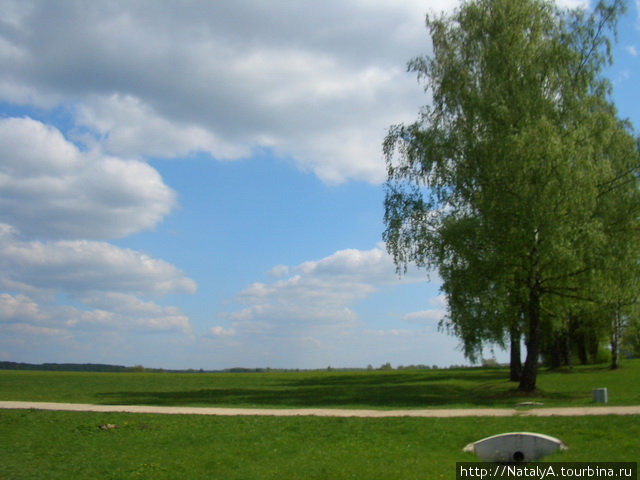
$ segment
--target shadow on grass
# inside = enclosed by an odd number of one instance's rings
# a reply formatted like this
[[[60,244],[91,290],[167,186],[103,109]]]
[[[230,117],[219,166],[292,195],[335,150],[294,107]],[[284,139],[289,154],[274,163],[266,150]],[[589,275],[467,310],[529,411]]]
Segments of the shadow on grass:
[[[416,372],[380,372],[351,374],[339,373],[335,375],[328,375],[305,378],[295,381],[288,382],[289,385],[302,387],[309,386],[355,385],[404,384],[430,384],[444,382],[500,382],[505,380],[508,374],[504,370],[496,369],[470,370],[453,370],[431,371],[427,374]]]
[[[504,380],[504,372],[484,372],[478,374],[429,376],[417,374],[339,375],[330,375],[286,381],[259,388],[228,388],[224,387],[182,391],[142,392],[114,392],[97,394],[101,403],[112,404],[242,406],[293,408],[316,407],[395,408],[423,408],[477,406],[491,407],[512,406],[525,398],[533,398],[516,391],[516,384]],[[570,395],[554,394],[544,396],[557,401],[570,399]]]

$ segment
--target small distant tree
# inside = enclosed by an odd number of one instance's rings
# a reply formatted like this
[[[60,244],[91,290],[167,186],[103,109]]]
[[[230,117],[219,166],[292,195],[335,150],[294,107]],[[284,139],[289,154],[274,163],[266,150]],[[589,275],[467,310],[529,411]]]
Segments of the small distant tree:
[[[488,359],[482,359],[482,366],[487,368],[491,368],[499,366],[495,358],[490,358]]]

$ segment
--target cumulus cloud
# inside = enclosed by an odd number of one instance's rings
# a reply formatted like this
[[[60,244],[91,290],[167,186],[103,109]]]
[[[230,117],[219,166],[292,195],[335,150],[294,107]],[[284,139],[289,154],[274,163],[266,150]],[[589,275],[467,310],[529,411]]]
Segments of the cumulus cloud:
[[[172,122],[160,115],[148,104],[143,103],[140,98],[127,95],[114,94],[107,96],[91,96],[82,104],[77,106],[75,110],[78,125],[89,128],[90,134],[74,133],[77,139],[88,145],[98,146],[117,155],[130,156],[149,156],[161,158],[170,158],[188,155],[194,152],[206,152],[212,154],[219,160],[231,160],[249,156],[252,151],[245,146],[224,141],[213,132],[197,124],[177,120]]]
[[[252,283],[238,293],[234,301],[235,307],[219,315],[218,324],[209,330],[208,338],[214,341],[222,363],[225,354],[234,358],[241,354],[245,361],[261,365],[297,365],[308,368],[330,365],[364,366],[368,363],[381,364],[401,353],[408,363],[424,363],[425,348],[433,355],[455,351],[456,340],[437,330],[437,322],[444,313],[445,298],[441,296],[426,298],[430,311],[403,313],[401,304],[380,305],[379,301],[391,292],[406,289],[405,293],[427,291],[432,288],[420,289],[426,279],[424,271],[413,270],[401,278],[397,275],[393,261],[382,243],[368,250],[352,249],[339,250],[323,258],[289,266],[278,265],[268,272],[268,281]],[[396,322],[397,327],[387,326],[390,319]]]
[[[28,296],[20,295],[0,294],[0,328],[9,331],[27,333],[31,335],[47,335],[55,332],[69,336],[78,332],[87,331],[93,332],[100,331],[145,332],[143,333],[168,332],[191,334],[191,327],[188,317],[174,307],[164,307],[156,306],[157,315],[153,316],[140,315],[132,312],[120,313],[113,311],[96,309],[86,310],[67,305],[58,305],[45,302],[41,304]]]
[[[144,162],[101,153],[100,149],[84,150],[64,137],[60,131],[39,121],[24,117],[0,119],[0,227],[0,288],[6,292],[0,295],[0,319],[6,331],[28,335],[69,337],[70,332],[87,329],[190,333],[189,318],[174,307],[165,307],[142,298],[157,298],[176,293],[194,293],[197,285],[175,266],[140,252],[115,246],[100,240],[126,236],[155,226],[172,208],[175,202],[175,193],[165,185],[157,171]]]
[[[394,329],[390,330],[364,330],[367,335],[382,337],[391,336],[409,336],[416,333],[410,330]]]
[[[312,171],[326,182],[341,182],[351,178],[377,183],[384,179],[384,166],[380,156],[380,142],[389,124],[412,119],[418,106],[425,102],[421,89],[405,71],[404,62],[428,49],[423,21],[426,11],[451,10],[458,2],[453,0],[392,2],[328,1],[315,5],[311,16],[307,5],[294,2],[194,2],[154,1],[65,3],[57,5],[35,0],[27,2],[4,1],[9,20],[0,35],[0,53],[5,73],[0,75],[0,96],[9,101],[41,105],[72,104],[77,126],[91,129],[105,149],[117,155],[175,157],[202,150],[221,160],[247,157],[253,149],[267,147],[293,159],[301,168]],[[562,0],[562,6],[584,6],[583,0]]]
[[[63,329],[43,327],[26,324],[11,324],[4,326],[0,325],[0,329],[7,333],[12,333],[17,334],[23,337],[27,337],[31,339],[34,337],[46,337],[69,338],[69,332]]]
[[[262,333],[296,335],[320,334],[354,328],[362,323],[354,309],[354,305],[376,292],[382,287],[425,280],[423,274],[414,274],[399,280],[392,260],[381,245],[370,250],[347,249],[338,251],[320,260],[309,261],[293,267],[278,266],[276,270],[282,275],[289,273],[289,277],[267,283],[257,282],[250,285],[237,295],[237,302],[245,307],[224,316],[238,332],[257,334]]]
[[[226,329],[220,326],[215,326],[211,328],[210,328],[209,332],[212,336],[217,337],[228,337],[235,336],[236,333],[234,329]]]
[[[338,251],[320,260],[304,262],[295,269],[302,274],[322,278],[338,278],[359,283],[374,284],[387,283],[391,281],[397,281],[397,277],[392,259],[384,249],[384,245],[381,244],[371,250],[365,251],[354,249],[347,249]]]
[[[423,310],[415,312],[411,312],[406,314],[402,316],[402,320],[410,323],[427,324],[431,325],[435,324],[437,325],[439,321],[443,319],[446,314],[446,310],[440,309],[430,309],[428,310]]]
[[[157,171],[144,162],[100,154],[96,151],[81,151],[56,129],[29,118],[7,118],[0,120],[0,149],[3,153],[0,165],[0,220],[16,227],[25,235],[49,238],[77,238],[104,239],[122,237],[153,227],[171,210],[175,202],[175,193],[165,185]]]
[[[0,224],[0,262],[3,272],[1,281],[12,286],[23,284],[45,291],[61,289],[76,296],[85,291],[126,292],[137,295],[163,296],[172,293],[194,293],[196,288],[195,283],[174,266],[162,260],[154,259],[145,254],[128,249],[120,248],[104,242],[81,240],[71,240],[43,242],[39,241],[24,241],[19,238],[16,231],[9,226]]]
[[[46,320],[49,317],[43,312],[38,304],[25,295],[19,295],[13,296],[3,292],[0,296],[0,322],[6,322],[23,321],[31,323],[38,323]]]
[[[36,334],[46,332],[43,327],[54,331],[88,329],[147,331],[152,332],[175,331],[188,334],[191,330],[188,317],[175,307],[159,305],[152,301],[142,300],[143,296],[156,298],[175,293],[194,293],[197,285],[173,265],[133,250],[120,248],[104,242],[81,240],[65,240],[45,242],[21,239],[16,230],[8,225],[0,223],[0,287],[7,292],[0,294],[0,323],[11,326],[11,331],[17,332],[16,325],[21,325],[24,332]],[[60,296],[69,299],[61,304],[55,300]]]
[[[561,8],[576,9],[588,9],[591,4],[591,0],[556,0],[556,2]]]
[[[285,265],[276,265],[268,272],[270,276],[275,277],[280,277],[288,274],[289,272],[289,268]]]
[[[197,285],[177,268],[167,262],[130,249],[121,248],[100,240],[126,236],[155,226],[173,208],[176,194],[165,184],[157,171],[144,162],[101,153],[100,149],[86,150],[69,141],[60,131],[39,121],[24,117],[0,119],[0,235],[0,307],[0,323],[5,332],[21,335],[70,339],[74,332],[87,330],[116,331],[177,332],[189,334],[191,330],[188,317],[175,307],[162,306],[143,298],[159,298],[176,293],[194,293]]]
[[[154,0],[50,3],[44,0],[2,0],[3,22],[0,28],[0,99],[12,103],[67,108],[85,142],[98,144],[114,155],[178,157],[201,150],[220,160],[248,157],[255,149],[270,148],[328,182],[337,183],[352,179],[378,183],[386,178],[379,146],[389,125],[414,119],[417,108],[428,101],[412,75],[405,73],[405,61],[430,50],[423,19],[426,13],[452,9],[460,3],[456,0],[386,2],[351,0],[328,0],[313,4],[312,12],[307,3],[259,0],[249,3]],[[588,0],[559,0],[560,6],[588,7]]]
[[[3,101],[48,107],[64,105],[72,114],[75,124],[87,143],[96,142],[111,154],[137,157],[146,156],[176,157],[201,150],[220,160],[246,157],[256,148],[271,148],[331,183],[354,179],[379,182],[385,177],[380,155],[380,142],[389,124],[411,119],[422,99],[421,89],[404,70],[405,61],[422,51],[426,38],[423,21],[426,7],[418,0],[399,3],[334,0],[315,5],[311,16],[307,5],[294,2],[179,2],[129,1],[50,4],[45,1],[4,1],[2,7],[8,18],[0,29],[0,59],[4,64],[0,79],[0,97]],[[445,0],[429,3],[434,10],[448,8],[456,2]]]
[[[26,334],[30,336],[61,336],[70,337],[75,333],[86,331],[92,332],[101,331],[122,331],[152,333],[157,332],[170,332],[186,334],[191,334],[191,328],[188,317],[173,307],[167,307],[153,306],[156,314],[145,315],[140,312],[127,311],[122,313],[100,309],[86,310],[67,305],[58,305],[47,302],[40,304],[35,300],[22,294],[14,295],[4,293],[0,295],[0,330],[5,330],[10,332]]]

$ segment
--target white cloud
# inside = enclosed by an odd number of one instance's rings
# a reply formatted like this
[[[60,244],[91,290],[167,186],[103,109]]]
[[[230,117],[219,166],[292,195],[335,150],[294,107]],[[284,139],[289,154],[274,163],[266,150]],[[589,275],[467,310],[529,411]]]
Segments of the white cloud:
[[[100,2],[64,2],[53,5],[43,0],[2,1],[7,26],[0,33],[0,100],[46,107],[62,106],[70,111],[76,126],[86,141],[95,142],[112,155],[178,157],[201,150],[220,160],[248,157],[255,149],[270,148],[329,183],[337,183],[352,179],[378,183],[386,178],[380,145],[389,125],[414,119],[419,107],[428,101],[413,76],[404,69],[408,59],[428,52],[429,44],[423,18],[427,12],[450,11],[461,2],[453,0],[386,2],[354,0],[328,0],[314,3],[258,0],[247,3],[225,0],[213,2],[166,0],[162,2],[147,0]],[[562,7],[588,7],[589,0],[558,0]]]
[[[180,332],[184,334],[191,334],[191,327],[187,316],[179,314],[178,314],[150,318],[144,318],[137,320],[134,324],[136,328],[144,332],[152,331],[159,332]]]
[[[441,294],[437,296],[430,299],[429,300],[428,304],[435,307],[446,308],[448,304],[448,300],[446,294]]]
[[[416,311],[407,313],[401,316],[400,319],[405,322],[413,324],[426,325],[430,327],[436,327],[439,323],[447,314],[447,299],[446,295],[442,294],[428,299],[427,304],[434,308]]]
[[[145,254],[128,249],[123,249],[104,242],[80,240],[71,240],[46,242],[21,240],[13,229],[5,225],[0,225],[0,264],[2,268],[1,282],[14,286],[24,284],[44,291],[53,290],[62,290],[75,296],[92,291],[129,293],[136,295],[162,296],[172,293],[194,293],[196,289],[195,283],[174,266],[162,260],[154,259]]]
[[[190,335],[191,329],[188,317],[175,307],[159,305],[142,297],[158,298],[175,293],[194,293],[197,285],[173,265],[132,250],[119,248],[104,242],[73,240],[41,242],[22,240],[15,229],[5,224],[0,225],[0,288],[7,291],[0,294],[0,322],[10,332],[42,335],[64,331],[69,333],[87,330],[146,332],[177,332]]]
[[[289,277],[268,283],[257,282],[249,286],[237,295],[237,302],[247,307],[224,315],[239,333],[265,333],[281,335],[322,335],[355,328],[362,323],[354,309],[355,305],[383,287],[424,280],[424,275],[408,276],[399,281],[391,258],[384,250],[384,245],[379,246],[367,251],[349,249],[338,251],[320,260],[305,262],[295,267],[287,267],[286,271],[292,273]],[[285,273],[283,266],[279,266],[276,271]]]
[[[26,324],[13,324],[0,327],[5,333],[13,333],[28,337],[50,337],[69,338],[69,332],[63,329],[43,327]]]
[[[137,316],[130,312],[123,314],[112,311],[96,309],[92,310],[82,310],[66,306],[68,307],[51,307],[53,317],[57,322],[63,311],[65,320],[64,324],[71,331],[117,331],[147,333],[158,333],[167,332],[187,334],[191,334],[191,326],[187,317],[174,307],[157,307],[159,316]]]
[[[164,184],[157,171],[144,162],[101,154],[99,150],[82,150],[68,140],[56,129],[29,118],[0,118],[0,149],[4,152],[0,164],[0,290],[0,321],[8,332],[69,339],[72,332],[91,330],[166,332],[191,333],[189,319],[175,307],[162,306],[142,298],[157,298],[176,293],[195,293],[196,284],[173,265],[140,252],[115,246],[97,239],[120,237],[154,227],[171,209],[175,202],[175,193]]]
[[[58,305],[45,302],[40,304],[35,300],[24,295],[12,295],[6,294],[0,294],[0,328],[15,333],[23,333],[31,335],[60,335],[70,337],[81,332],[109,331],[154,333],[155,332],[169,332],[191,334],[191,326],[188,318],[174,307],[165,307],[155,306],[158,315],[146,315],[131,312],[119,313],[114,308],[112,311],[99,309],[85,310],[67,305]]]
[[[638,56],[638,52],[636,47],[633,45],[628,45],[623,48],[629,53],[629,54],[635,57]]]
[[[380,153],[380,143],[389,124],[412,119],[423,98],[421,89],[404,70],[405,61],[421,52],[426,40],[423,18],[428,7],[439,10],[457,3],[453,1],[388,3],[335,0],[311,4],[292,2],[177,2],[131,1],[68,3],[56,5],[36,0],[22,2],[25,6],[4,0],[3,11],[11,11],[9,26],[0,33],[0,55],[4,64],[0,79],[0,96],[4,101],[42,106],[64,106],[72,113],[75,124],[82,131],[88,128],[104,150],[116,155],[174,157],[202,150],[221,160],[249,156],[254,148],[270,147],[331,183],[354,179],[379,182],[385,178]]]
[[[437,325],[440,320],[446,315],[446,310],[438,309],[431,309],[427,310],[424,310],[413,312],[408,313],[402,316],[402,320],[411,323],[426,324],[433,325]]]
[[[287,275],[289,273],[289,269],[287,266],[283,265],[277,265],[274,267],[268,272],[270,276],[275,277],[279,277]]]
[[[308,261],[294,268],[303,275],[308,275],[320,278],[327,278],[332,279],[339,278],[345,281],[350,281],[358,283],[373,284],[395,283],[399,280],[395,272],[395,266],[392,259],[387,253],[383,244],[380,244],[373,249],[366,251],[354,249],[347,249],[338,251],[329,256],[317,261]],[[416,276],[409,275],[405,280],[418,280]],[[423,275],[418,278],[423,281]]]
[[[3,292],[0,296],[0,322],[26,321],[38,323],[44,321],[48,318],[46,314],[42,312],[38,304],[25,295],[21,295],[13,296]]]
[[[388,330],[365,330],[364,333],[375,337],[389,337],[387,336],[396,337],[406,337],[415,336],[416,332],[412,330],[402,329],[392,329]]]
[[[236,335],[236,331],[233,329],[226,329],[220,326],[215,326],[211,328],[210,328],[209,332],[212,336],[217,337],[231,337]]]
[[[207,336],[219,338],[216,348],[219,363],[228,365],[226,358],[243,358],[243,365],[272,366],[299,366],[303,368],[315,368],[329,365],[365,366],[369,363],[377,365],[401,357],[404,364],[425,362],[424,358],[440,358],[439,362],[464,363],[462,355],[455,351],[457,340],[437,331],[436,324],[443,313],[444,297],[436,296],[426,300],[433,309],[428,313],[390,313],[400,305],[380,306],[376,302],[390,292],[405,288],[420,291],[414,284],[426,282],[424,271],[413,271],[399,279],[392,260],[385,250],[384,243],[368,250],[348,249],[337,251],[326,257],[291,266],[278,265],[269,271],[269,281],[252,283],[235,297],[236,308],[218,316],[224,322],[212,328]],[[389,317],[397,320],[397,327],[388,326]]]
[[[76,294],[79,301],[94,308],[111,311],[119,314],[151,317],[165,315],[169,316],[176,315],[179,311],[174,307],[163,307],[153,302],[145,301],[134,295],[127,293],[108,291],[90,291]]]
[[[171,209],[175,202],[175,193],[165,185],[157,171],[144,162],[103,155],[96,151],[83,152],[64,138],[58,130],[28,118],[9,118],[0,120],[0,149],[3,153],[0,162],[0,220],[17,227],[23,234],[51,238],[82,238],[101,239],[121,237],[154,227]]]
[[[556,0],[557,5],[562,8],[573,9],[589,9],[591,4],[590,0]]]
[[[115,154],[125,156],[149,156],[163,158],[178,157],[201,151],[209,153],[220,160],[236,159],[249,156],[251,152],[248,147],[228,143],[201,126],[175,121],[171,122],[154,111],[152,107],[138,98],[127,95],[114,94],[109,96],[97,96],[88,98],[86,102],[76,108],[77,120],[78,124],[89,128],[92,134],[76,134],[77,138],[90,145],[97,145]]]

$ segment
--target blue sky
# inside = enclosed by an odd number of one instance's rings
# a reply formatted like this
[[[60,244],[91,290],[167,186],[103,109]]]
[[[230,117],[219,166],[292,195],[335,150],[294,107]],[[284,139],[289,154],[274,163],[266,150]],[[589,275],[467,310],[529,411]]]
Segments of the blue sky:
[[[456,339],[438,331],[437,324],[447,310],[436,276],[413,270],[400,279],[381,242],[385,169],[380,144],[390,124],[412,121],[427,98],[413,76],[404,71],[407,59],[430,51],[423,19],[427,11],[451,10],[458,3],[450,0],[387,2],[346,0],[316,2],[252,1],[122,1],[68,2],[0,0],[0,275],[0,360],[32,362],[93,362],[171,368],[283,367],[288,368],[362,367],[383,364],[465,364]],[[614,66],[608,72],[620,114],[640,126],[638,86],[640,82],[640,23],[637,3],[631,2],[620,26]]]

